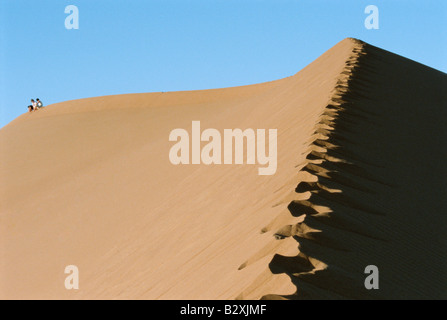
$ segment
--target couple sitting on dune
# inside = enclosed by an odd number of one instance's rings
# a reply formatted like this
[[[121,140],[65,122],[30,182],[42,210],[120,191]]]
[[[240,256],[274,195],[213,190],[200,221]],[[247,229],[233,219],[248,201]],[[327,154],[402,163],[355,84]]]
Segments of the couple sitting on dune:
[[[36,101],[33,99],[31,99],[31,105],[28,106],[29,112],[34,111],[39,109],[44,106],[43,105],[39,98],[37,98]]]

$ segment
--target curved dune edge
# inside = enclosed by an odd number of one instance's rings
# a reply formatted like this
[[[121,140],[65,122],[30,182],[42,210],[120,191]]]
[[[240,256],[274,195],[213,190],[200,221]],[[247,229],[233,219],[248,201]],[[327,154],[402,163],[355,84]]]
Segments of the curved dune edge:
[[[339,78],[333,95],[315,127],[310,143],[311,147],[301,170],[302,176],[295,190],[297,198],[289,203],[288,210],[293,217],[297,217],[297,223],[284,225],[274,233],[278,241],[293,238],[298,243],[299,253],[294,256],[275,255],[268,265],[272,274],[286,274],[297,288],[294,294],[285,295],[280,293],[264,295],[262,299],[394,299],[447,298],[446,282],[447,260],[445,256],[446,240],[443,231],[446,221],[447,203],[438,191],[446,188],[446,171],[440,162],[429,159],[427,154],[415,157],[416,149],[439,150],[437,143],[431,143],[429,138],[436,134],[436,141],[447,141],[445,131],[435,119],[440,113],[445,116],[447,104],[442,87],[447,82],[445,74],[367,44],[359,40],[352,39],[355,45]],[[366,290],[364,283],[366,276],[364,270],[367,265],[376,265],[379,269],[380,290]],[[428,165],[441,175],[434,183],[421,168]],[[411,183],[405,182],[409,179],[420,186],[417,192],[411,192]],[[419,103],[421,99],[430,106],[426,113]],[[254,288],[249,288],[237,298],[242,299]],[[402,78],[406,72],[407,81]],[[416,133],[409,133],[419,127]],[[421,189],[430,195],[422,194]],[[439,156],[445,155],[444,149]]]
[[[308,179],[299,182],[295,191],[300,194],[311,193],[303,200],[294,200],[287,206],[292,216],[300,216],[300,222],[294,225],[286,225],[279,229],[275,234],[278,240],[290,237],[295,238],[300,245],[308,240],[331,250],[342,251],[346,249],[341,245],[337,247],[337,240],[320,233],[325,229],[320,225],[332,216],[330,207],[319,207],[311,201],[317,195],[331,200],[341,195],[344,182],[339,171],[344,170],[355,169],[354,165],[335,151],[341,147],[333,142],[334,131],[337,126],[340,113],[346,112],[347,95],[349,91],[349,86],[354,76],[355,70],[359,65],[359,60],[361,56],[366,54],[364,50],[365,43],[352,39],[356,44],[353,49],[352,53],[346,61],[345,69],[341,72],[333,95],[315,127],[314,134],[310,143],[311,147],[302,171],[309,173]],[[315,296],[319,298],[343,297],[343,294],[329,291],[328,287],[319,288],[318,284],[313,284],[312,276],[325,272],[326,281],[331,278],[343,279],[348,283],[353,282],[350,275],[342,270],[337,273],[328,273],[329,266],[321,260],[312,256],[313,252],[305,253],[301,250],[296,257],[286,257],[276,254],[270,263],[270,268],[273,273],[289,273],[293,282],[297,284],[298,290],[296,294],[291,296],[267,295],[261,299],[296,298],[300,297],[309,298]],[[349,228],[347,222],[342,220],[334,226],[338,231],[359,233],[359,229],[354,226]],[[336,187],[328,188],[324,183],[325,179],[336,183]],[[347,288],[344,284],[340,289],[344,292],[352,292],[352,288]],[[360,235],[368,237],[368,231],[360,232]],[[350,297],[353,298],[365,298],[369,295]],[[347,186],[353,186],[353,181],[347,181]],[[361,279],[355,279],[359,284]],[[310,278],[310,282],[305,280]]]
[[[285,275],[273,275],[268,268],[268,262],[276,251],[288,255],[296,254],[292,238],[279,242],[272,238],[275,226],[290,220],[282,214],[295,184],[296,166],[305,159],[308,138],[334,87],[337,78],[352,47],[351,40],[343,40],[294,76],[271,82],[248,86],[200,91],[136,94],[99,97],[70,101],[48,106],[37,112],[24,114],[0,130],[1,163],[0,212],[0,297],[30,299],[232,299],[253,283],[259,290],[245,298],[256,299],[269,292],[294,293],[294,287]],[[191,122],[200,119],[202,128],[215,128],[222,132],[227,128],[278,128],[278,171],[272,176],[260,176],[255,165],[232,166],[173,166],[169,160],[169,133],[175,128],[183,128],[190,132]],[[81,275],[79,291],[66,290],[64,286],[64,268],[68,265],[78,265]],[[266,223],[279,214],[274,224],[266,227]]]

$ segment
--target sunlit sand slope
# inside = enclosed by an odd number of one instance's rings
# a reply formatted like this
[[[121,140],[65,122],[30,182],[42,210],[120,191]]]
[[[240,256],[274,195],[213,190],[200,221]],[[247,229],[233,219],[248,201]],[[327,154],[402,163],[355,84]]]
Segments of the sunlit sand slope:
[[[241,87],[196,91],[119,95],[68,101],[48,106],[36,112],[24,114],[0,130],[0,298],[79,299],[222,299],[297,298],[366,298],[445,297],[446,245],[445,229],[447,206],[445,194],[447,179],[443,163],[446,158],[446,75],[437,71],[353,39],[344,39],[294,76],[271,82]],[[173,129],[182,128],[190,132],[192,121],[200,121],[201,129],[277,129],[278,167],[274,175],[258,176],[259,165],[173,165],[169,160],[169,134]],[[364,286],[364,267],[375,264],[380,270],[380,290],[367,291]],[[79,269],[79,290],[67,290],[64,285],[66,265],[76,265]]]

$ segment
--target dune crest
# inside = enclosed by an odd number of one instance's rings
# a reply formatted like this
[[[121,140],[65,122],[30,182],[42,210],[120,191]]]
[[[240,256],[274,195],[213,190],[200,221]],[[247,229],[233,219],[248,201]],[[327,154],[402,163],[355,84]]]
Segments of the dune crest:
[[[276,254],[269,265],[274,274],[288,274],[297,289],[293,295],[264,295],[264,299],[406,299],[446,298],[447,268],[445,227],[446,223],[447,201],[441,194],[447,183],[446,169],[441,159],[445,159],[447,135],[438,117],[445,118],[447,111],[447,97],[444,89],[447,84],[447,75],[357,40],[353,40],[356,44],[339,77],[333,95],[315,127],[310,150],[301,170],[309,174],[307,179],[301,179],[294,190],[304,200],[294,200],[287,205],[291,215],[299,218],[299,223],[283,226],[276,233],[278,239],[293,237],[298,243],[300,253],[294,257]],[[366,290],[364,283],[368,273],[364,272],[367,265],[376,265],[379,271],[380,290]],[[434,182],[431,170],[439,174]]]

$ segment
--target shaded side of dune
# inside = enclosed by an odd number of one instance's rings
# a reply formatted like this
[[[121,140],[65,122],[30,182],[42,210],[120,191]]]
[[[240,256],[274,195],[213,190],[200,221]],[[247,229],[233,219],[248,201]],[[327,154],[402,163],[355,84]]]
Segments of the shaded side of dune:
[[[293,236],[301,252],[293,258],[275,254],[268,267],[275,274],[286,273],[297,288],[295,294],[285,296],[278,293],[264,296],[265,299],[311,299],[315,298],[342,299],[406,299],[447,298],[447,244],[445,232],[447,221],[447,173],[445,161],[447,157],[447,129],[444,122],[447,117],[447,75],[436,70],[362,42],[358,40],[338,80],[336,90],[315,128],[315,133],[310,142],[311,147],[302,170],[311,174],[309,181],[297,181],[296,194],[308,194],[307,200],[292,201],[288,206],[290,214],[302,222],[282,227],[276,235],[279,240]],[[365,268],[370,264],[379,268],[379,290],[365,289]]]

